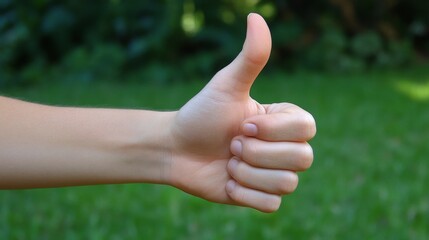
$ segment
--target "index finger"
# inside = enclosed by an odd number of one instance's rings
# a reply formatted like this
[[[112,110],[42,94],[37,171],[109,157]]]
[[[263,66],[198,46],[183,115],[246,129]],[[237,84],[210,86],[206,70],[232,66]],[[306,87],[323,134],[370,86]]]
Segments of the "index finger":
[[[301,109],[300,110],[269,113],[258,115],[256,115],[246,119],[242,124],[241,129],[244,135],[267,141],[307,141],[313,138],[316,133],[316,125],[313,116],[309,113]]]

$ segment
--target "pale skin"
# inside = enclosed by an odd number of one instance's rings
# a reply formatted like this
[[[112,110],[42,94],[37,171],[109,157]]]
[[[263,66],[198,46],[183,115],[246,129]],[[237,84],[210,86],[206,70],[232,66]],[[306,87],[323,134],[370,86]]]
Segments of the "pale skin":
[[[0,96],[0,189],[36,188],[121,183],[156,183],[170,185],[196,196],[215,202],[250,207],[265,212],[277,211],[281,203],[281,196],[292,193],[298,185],[298,172],[309,168],[313,160],[312,147],[307,143],[316,133],[315,121],[312,115],[295,105],[288,103],[260,104],[248,95],[252,84],[267,62],[271,51],[271,39],[269,29],[262,17],[256,14],[249,14],[247,32],[244,48],[234,61],[216,74],[204,88],[178,111],[162,112],[139,110],[57,107],[25,102]]]

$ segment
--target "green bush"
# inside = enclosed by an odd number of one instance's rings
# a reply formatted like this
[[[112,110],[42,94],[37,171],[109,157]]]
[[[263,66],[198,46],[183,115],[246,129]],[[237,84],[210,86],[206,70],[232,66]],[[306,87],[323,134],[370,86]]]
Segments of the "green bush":
[[[81,81],[85,82],[94,81],[98,79],[109,80],[119,79],[121,73],[126,60],[126,54],[120,46],[113,44],[99,44],[91,49],[81,48],[76,48],[65,57],[58,69],[60,75],[56,76],[66,81]]]
[[[54,0],[22,1],[0,0],[0,84],[33,84],[42,81],[68,81],[72,79],[83,81],[114,78],[121,79],[120,74],[131,74],[135,71],[145,75],[159,75],[151,72],[163,69],[165,73],[175,73],[171,76],[159,77],[168,81],[178,76],[184,79],[210,75],[232,60],[240,50],[245,34],[245,19],[249,12],[259,12],[265,17],[272,30],[273,48],[270,66],[283,68],[285,66],[334,71],[353,71],[373,67],[399,67],[412,61],[416,55],[429,56],[429,36],[427,16],[429,1],[355,1],[343,0],[327,1],[317,0],[308,5],[299,0],[281,1],[264,0],[256,1],[222,1],[210,2],[199,0],[124,1],[111,0],[107,1],[97,0],[84,3],[70,0]]]
[[[371,31],[367,32],[361,33],[355,36],[351,41],[351,47],[353,54],[361,58],[370,58],[376,56],[382,49],[382,41],[380,37],[377,33],[373,31]]]
[[[341,62],[343,58],[344,52],[347,46],[347,41],[343,33],[335,29],[329,29],[323,33],[318,41],[306,50],[305,56],[305,60],[311,67],[327,69],[336,69]]]

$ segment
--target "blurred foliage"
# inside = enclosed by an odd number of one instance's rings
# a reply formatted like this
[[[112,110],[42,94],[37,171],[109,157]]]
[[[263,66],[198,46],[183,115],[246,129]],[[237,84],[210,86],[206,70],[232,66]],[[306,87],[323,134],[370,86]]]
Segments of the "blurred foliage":
[[[265,17],[272,31],[273,48],[270,66],[278,68],[305,68],[334,71],[359,71],[372,68],[405,66],[413,61],[427,58],[429,54],[429,1],[407,0],[356,1],[348,0],[312,1],[311,4],[297,0],[262,0],[220,1],[210,2],[199,0],[123,1],[119,0],[79,2],[70,0],[55,1],[51,0],[0,0],[0,85],[9,84],[13,85],[30,84],[47,81],[66,81],[123,80],[123,74],[131,74],[133,79],[157,82],[168,82],[210,75],[233,59],[240,49],[245,35],[245,19],[248,12],[257,12]]]

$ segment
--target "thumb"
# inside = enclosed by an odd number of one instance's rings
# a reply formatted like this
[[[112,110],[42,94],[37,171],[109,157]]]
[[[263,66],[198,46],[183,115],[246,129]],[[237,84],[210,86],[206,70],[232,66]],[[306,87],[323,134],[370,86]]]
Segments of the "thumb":
[[[271,49],[271,38],[270,31],[265,21],[260,15],[254,13],[248,14],[247,23],[247,29],[246,38],[242,50],[233,62],[220,71],[219,71],[211,82],[220,88],[235,94],[243,93],[247,96],[254,81],[268,61]]]

